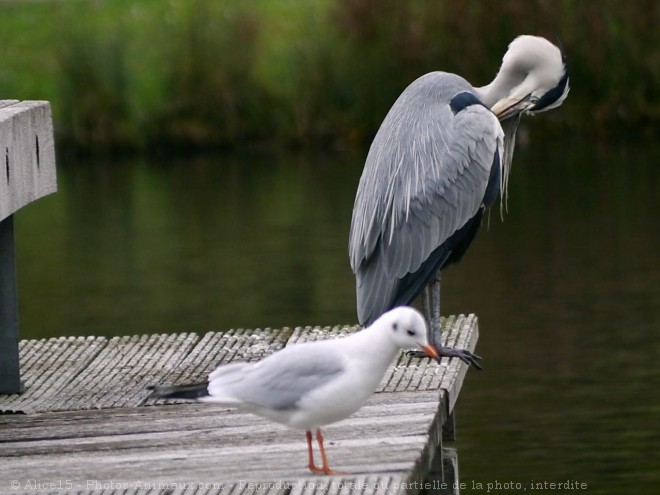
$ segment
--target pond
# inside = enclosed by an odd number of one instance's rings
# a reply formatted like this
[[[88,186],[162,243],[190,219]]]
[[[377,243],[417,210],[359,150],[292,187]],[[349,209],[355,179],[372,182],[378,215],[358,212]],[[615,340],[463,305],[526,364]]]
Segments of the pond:
[[[460,475],[468,493],[519,493],[541,487],[532,483],[585,482],[589,494],[652,493],[660,484],[660,225],[657,212],[660,193],[660,144],[649,142],[604,143],[559,138],[516,149],[507,211],[501,222],[499,209],[494,207],[464,260],[443,274],[443,312],[478,314],[480,326],[478,353],[484,357],[484,372],[470,371],[457,407]],[[22,339],[69,335],[113,335],[355,323],[354,279],[348,263],[347,242],[353,201],[365,152],[333,154],[241,154],[155,160],[130,159],[81,161],[58,157],[59,192],[26,208],[16,215],[19,287]]]

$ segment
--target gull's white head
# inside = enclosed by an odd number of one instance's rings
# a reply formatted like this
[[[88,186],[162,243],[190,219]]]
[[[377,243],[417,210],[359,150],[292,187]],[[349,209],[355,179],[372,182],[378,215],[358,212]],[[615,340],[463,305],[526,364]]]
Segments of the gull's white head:
[[[559,48],[544,38],[530,35],[522,35],[513,40],[503,58],[500,70],[494,81],[480,90],[487,93],[491,100],[488,104],[500,121],[524,112],[533,114],[561,106],[569,91],[569,81],[565,57]]]
[[[430,358],[439,359],[439,354],[437,349],[433,345],[429,344],[427,336],[427,325],[421,313],[413,308],[409,307],[397,307],[383,314],[374,324],[380,327],[379,331],[387,332],[395,345],[402,349],[422,349]]]

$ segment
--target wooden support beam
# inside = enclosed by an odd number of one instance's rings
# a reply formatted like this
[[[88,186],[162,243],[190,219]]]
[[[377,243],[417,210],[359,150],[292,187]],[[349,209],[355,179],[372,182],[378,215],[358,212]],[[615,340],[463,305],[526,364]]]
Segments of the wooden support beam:
[[[13,215],[0,222],[0,358],[0,393],[21,393],[24,388],[20,379],[18,345],[18,315],[13,230]]]

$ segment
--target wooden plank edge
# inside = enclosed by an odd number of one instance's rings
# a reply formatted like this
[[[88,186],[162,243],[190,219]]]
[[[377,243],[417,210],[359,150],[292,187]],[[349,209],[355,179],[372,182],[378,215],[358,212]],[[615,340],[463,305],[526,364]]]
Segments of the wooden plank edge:
[[[447,418],[452,413],[461,390],[465,377],[470,366],[458,359],[454,359],[455,364],[449,368],[455,368],[453,369],[454,378],[451,387],[444,389],[447,394],[448,398],[446,403],[447,409],[445,413]],[[475,314],[470,314],[461,321],[457,321],[465,330],[458,333],[463,337],[456,342],[455,345],[469,350],[474,353],[479,336],[478,325],[478,319]],[[451,369],[447,372],[452,372]]]

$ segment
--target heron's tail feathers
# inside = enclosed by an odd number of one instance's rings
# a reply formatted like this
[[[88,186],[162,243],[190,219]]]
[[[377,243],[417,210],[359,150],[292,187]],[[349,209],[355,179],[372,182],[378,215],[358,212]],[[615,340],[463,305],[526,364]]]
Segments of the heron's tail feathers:
[[[160,399],[189,399],[193,400],[205,397],[209,395],[208,388],[208,381],[200,382],[200,383],[179,385],[153,385],[146,388],[152,391],[152,392],[149,398]]]

